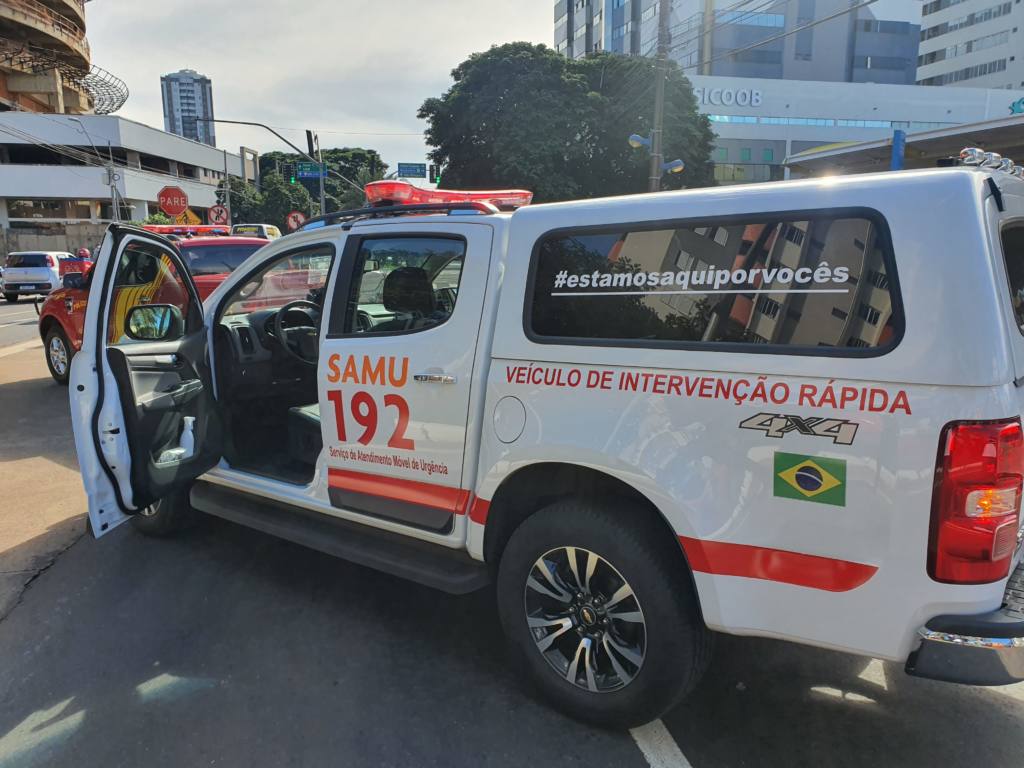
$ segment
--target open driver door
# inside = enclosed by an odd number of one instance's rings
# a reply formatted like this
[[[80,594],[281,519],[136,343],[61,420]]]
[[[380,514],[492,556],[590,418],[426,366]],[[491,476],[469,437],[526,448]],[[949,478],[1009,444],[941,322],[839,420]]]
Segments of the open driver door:
[[[214,397],[208,350],[208,334],[198,293],[178,251],[169,241],[140,229],[116,224],[109,226],[91,274],[82,347],[71,363],[70,386],[73,428],[81,473],[87,495],[90,526],[95,536],[100,537],[156,501],[188,485],[219,462],[222,451],[221,429]]]

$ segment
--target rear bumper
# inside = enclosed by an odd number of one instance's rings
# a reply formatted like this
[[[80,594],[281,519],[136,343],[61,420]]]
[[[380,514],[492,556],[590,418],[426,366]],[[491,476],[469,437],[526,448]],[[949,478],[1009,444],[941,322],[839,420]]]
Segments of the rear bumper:
[[[1024,681],[1024,562],[1014,572],[1008,585],[1003,605],[999,610],[986,614],[971,616],[946,615],[935,617],[919,630],[922,644],[908,659],[906,670],[911,675],[938,680],[976,685],[1004,685]]]
[[[42,295],[50,293],[53,289],[52,283],[10,283],[4,282],[1,289],[3,293],[22,295]]]

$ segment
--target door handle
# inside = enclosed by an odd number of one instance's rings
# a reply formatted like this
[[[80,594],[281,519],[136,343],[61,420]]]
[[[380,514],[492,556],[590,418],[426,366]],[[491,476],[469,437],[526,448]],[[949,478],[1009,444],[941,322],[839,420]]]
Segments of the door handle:
[[[421,383],[450,384],[455,384],[457,380],[455,376],[448,375],[441,373],[422,373],[413,375],[414,381]]]

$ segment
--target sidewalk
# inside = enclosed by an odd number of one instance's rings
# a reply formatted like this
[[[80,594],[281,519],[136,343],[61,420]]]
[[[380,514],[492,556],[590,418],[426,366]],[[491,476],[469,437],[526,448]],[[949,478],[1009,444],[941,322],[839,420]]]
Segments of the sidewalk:
[[[71,429],[68,390],[55,384],[48,374],[40,342],[33,342],[0,348],[0,621],[16,605],[25,587],[61,553],[85,532],[85,497],[79,474]]]

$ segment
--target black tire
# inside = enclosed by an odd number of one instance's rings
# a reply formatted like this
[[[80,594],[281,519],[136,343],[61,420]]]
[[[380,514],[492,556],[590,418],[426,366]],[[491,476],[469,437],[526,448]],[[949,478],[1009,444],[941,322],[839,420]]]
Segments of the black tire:
[[[20,297],[19,294],[9,293],[4,293],[4,299],[8,302],[13,304],[18,302]]]
[[[668,711],[696,686],[709,664],[713,636],[704,625],[690,575],[673,539],[649,522],[644,510],[628,504],[612,506],[598,501],[570,499],[557,502],[529,517],[513,534],[500,561],[497,589],[498,608],[515,666],[532,680],[542,694],[560,710],[578,719],[604,727],[629,728],[648,723]],[[642,628],[645,639],[642,663],[628,682],[619,688],[594,692],[582,686],[591,682],[581,675],[574,685],[539,651],[538,640],[527,623],[528,577],[542,556],[565,552],[571,547],[582,572],[588,555],[580,549],[599,555],[613,570],[608,578],[620,577],[631,588],[643,617]],[[580,643],[594,627],[580,628],[585,614],[576,611],[572,620],[574,628],[566,632],[558,643]],[[609,601],[596,583],[592,583],[594,598],[600,605]],[[622,640],[619,630],[641,632],[615,622],[612,635]],[[595,639],[595,665],[601,665],[601,640]],[[604,675],[597,679],[607,685],[620,677]],[[605,659],[605,669],[610,669],[610,660]],[[609,611],[601,621],[608,624]]]
[[[71,362],[75,353],[61,327],[56,326],[47,332],[44,342],[44,353],[49,371],[55,382],[62,386],[68,386]],[[63,350],[63,358],[61,358],[56,345],[60,346]]]
[[[131,520],[133,527],[141,533],[147,536],[159,538],[171,536],[186,528],[195,521],[196,515],[189,502],[188,490],[176,492],[169,496],[157,501],[144,512],[134,515]]]

